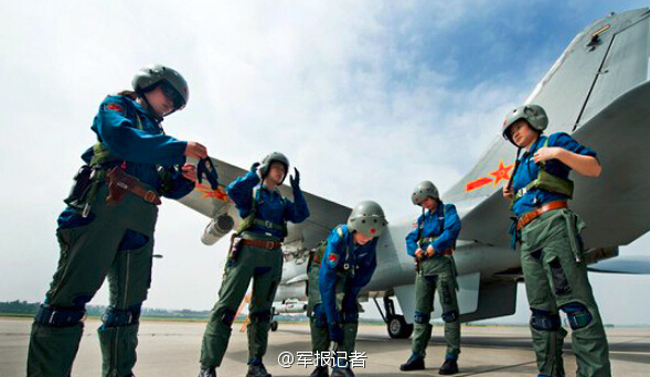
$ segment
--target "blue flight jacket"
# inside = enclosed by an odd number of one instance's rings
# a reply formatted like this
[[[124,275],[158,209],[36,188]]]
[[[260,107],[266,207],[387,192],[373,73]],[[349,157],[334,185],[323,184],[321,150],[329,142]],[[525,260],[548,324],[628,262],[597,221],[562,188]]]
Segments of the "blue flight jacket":
[[[415,257],[415,252],[418,248],[418,233],[420,233],[420,238],[439,237],[431,244],[436,252],[440,252],[452,248],[458,237],[461,227],[461,223],[457,213],[456,207],[452,204],[445,204],[440,202],[435,212],[430,214],[428,210],[417,218],[417,224],[411,232],[406,236],[407,253],[411,256]],[[428,244],[424,244],[421,250],[426,251]]]
[[[309,217],[310,213],[303,194],[299,187],[293,189],[294,203],[283,197],[275,190],[268,190],[262,183],[258,190],[253,189],[259,185],[261,181],[257,174],[249,171],[246,175],[238,178],[227,186],[226,191],[228,195],[234,202],[242,219],[247,217],[252,212],[253,194],[257,190],[256,205],[257,207],[256,218],[265,221],[269,221],[280,226],[286,221],[290,221],[294,223],[300,223]],[[269,234],[276,237],[283,238],[284,236],[280,230],[253,225],[248,231],[264,234]]]
[[[336,308],[336,287],[339,277],[339,273],[349,273],[344,286],[345,295],[343,301],[343,308],[349,308],[356,304],[356,299],[362,288],[369,283],[377,265],[376,258],[377,237],[362,246],[354,244],[353,235],[349,230],[347,225],[339,225],[343,235],[339,235],[336,227],[330,233],[326,250],[321,261],[321,267],[319,271],[319,288],[322,302],[328,323],[339,323],[341,319]],[[345,265],[349,266],[348,271],[344,270]]]
[[[526,186],[537,178],[539,170],[539,166],[534,161],[534,153],[543,146],[547,136],[541,136],[533,145],[529,151],[525,151],[520,158],[520,163],[514,176],[513,181],[513,192],[515,193]],[[567,196],[560,194],[537,189],[532,189],[515,202],[512,208],[513,213],[518,217],[547,203],[558,200],[568,200]],[[559,147],[578,154],[596,157],[596,153],[587,147],[583,146],[566,133],[562,132],[558,132],[548,136],[547,147]],[[557,159],[546,161],[546,171],[561,178],[568,179],[571,168],[566,165]]]
[[[188,143],[164,134],[162,127],[149,114],[141,105],[126,95],[108,95],[99,107],[99,112],[95,117],[91,129],[97,134],[97,138],[108,148],[112,155],[126,163],[126,172],[155,189],[160,190],[162,181],[157,170],[158,166],[172,170],[173,187],[171,192],[165,193],[166,197],[177,199],[187,195],[194,187],[194,182],[183,178],[177,165],[183,165],[185,161],[184,152]],[[90,217],[83,220],[72,208],[66,208],[57,219],[59,226],[63,228],[80,226],[91,221]],[[92,146],[82,154],[82,158],[88,165],[94,155]],[[138,129],[138,117],[142,129]],[[121,161],[112,164],[113,166],[121,164]],[[113,167],[109,164],[107,168]]]

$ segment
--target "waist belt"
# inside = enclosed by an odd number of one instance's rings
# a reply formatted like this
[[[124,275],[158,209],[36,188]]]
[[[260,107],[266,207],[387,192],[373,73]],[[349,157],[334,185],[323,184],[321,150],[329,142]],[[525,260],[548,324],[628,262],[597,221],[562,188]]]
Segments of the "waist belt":
[[[436,257],[437,256],[449,256],[453,255],[453,250],[451,249],[446,249],[448,250],[439,251],[435,251],[435,253],[433,255],[429,256],[426,251],[423,251],[421,259],[424,260],[428,259],[432,259]]]
[[[139,197],[146,202],[157,205],[161,205],[161,201],[159,195],[138,179],[128,174],[123,169],[116,167],[109,170],[106,174],[106,180],[109,185],[109,196],[107,199],[107,203],[115,204],[121,200],[124,193],[127,192]]]
[[[524,215],[520,217],[517,222],[517,230],[521,230],[523,228],[535,219],[545,213],[557,209],[568,208],[568,204],[567,201],[562,200],[550,202],[540,207],[530,211]]]
[[[283,243],[274,241],[256,240],[250,240],[244,239],[240,242],[245,245],[255,246],[270,249],[281,248],[282,244]]]

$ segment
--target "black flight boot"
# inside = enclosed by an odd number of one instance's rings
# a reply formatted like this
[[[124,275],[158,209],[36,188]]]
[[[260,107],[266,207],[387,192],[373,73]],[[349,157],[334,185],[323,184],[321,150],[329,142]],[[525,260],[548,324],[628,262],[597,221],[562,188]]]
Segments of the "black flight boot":
[[[424,370],[425,368],[424,358],[414,354],[407,360],[407,362],[401,365],[400,368],[401,371],[405,371]]]
[[[328,367],[327,365],[323,365],[321,366],[317,366],[314,370],[310,375],[310,377],[329,377]]]
[[[248,371],[246,375],[246,377],[272,377],[272,375],[268,373],[264,365],[262,364],[249,364],[248,367]]]
[[[439,373],[441,375],[451,375],[455,374],[459,372],[457,361],[456,359],[446,359],[441,367],[440,366]]]

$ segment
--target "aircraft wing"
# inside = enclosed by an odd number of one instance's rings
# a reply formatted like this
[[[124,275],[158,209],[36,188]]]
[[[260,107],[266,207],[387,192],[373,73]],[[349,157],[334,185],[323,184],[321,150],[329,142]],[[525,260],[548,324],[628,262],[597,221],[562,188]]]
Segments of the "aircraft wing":
[[[576,182],[576,189],[571,206],[586,220],[588,227],[584,234],[586,245],[592,247],[607,247],[627,244],[650,230],[650,201],[645,194],[650,185],[650,159],[643,155],[644,141],[650,140],[650,109],[647,105],[650,95],[650,86],[645,82],[647,78],[649,46],[648,8],[607,16],[586,28],[573,41],[537,86],[526,102],[540,104],[546,109],[550,120],[548,134],[560,131],[571,133],[580,142],[595,150],[603,167],[603,175],[598,179],[573,176]],[[507,201],[501,197],[501,187],[509,181],[516,150],[508,141],[500,139],[495,142],[472,171],[443,197],[447,201],[468,204],[460,210],[464,215],[460,239],[473,240],[492,245],[505,245],[509,243],[510,214]]]
[[[308,248],[315,246],[320,240],[325,239],[332,228],[346,221],[351,209],[307,192],[303,192],[311,214],[309,218],[302,223],[298,224],[289,223],[288,229],[289,233],[285,240],[285,244],[302,241],[303,245]],[[212,190],[206,182],[197,185],[192,192],[179,200],[182,203],[208,217],[214,219],[221,215],[228,214],[235,220],[235,228],[241,220],[234,205],[225,193],[225,186],[232,182],[238,177],[244,175],[248,171],[217,159],[211,158],[218,172],[220,185],[218,190]],[[285,184],[278,188],[282,195],[293,201],[292,189]]]

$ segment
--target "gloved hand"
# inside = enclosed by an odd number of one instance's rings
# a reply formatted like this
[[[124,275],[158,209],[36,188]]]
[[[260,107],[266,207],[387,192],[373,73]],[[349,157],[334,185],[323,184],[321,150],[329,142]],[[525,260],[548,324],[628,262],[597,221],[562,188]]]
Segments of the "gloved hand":
[[[252,164],[250,168],[250,172],[255,173],[257,173],[257,170],[260,165],[260,163],[258,162],[256,162]]]
[[[343,342],[343,330],[341,325],[339,322],[329,323],[329,333],[330,341],[340,344]]]
[[[294,190],[299,189],[300,175],[299,171],[294,166],[295,178],[294,176],[290,176],[290,182],[291,186]]]

